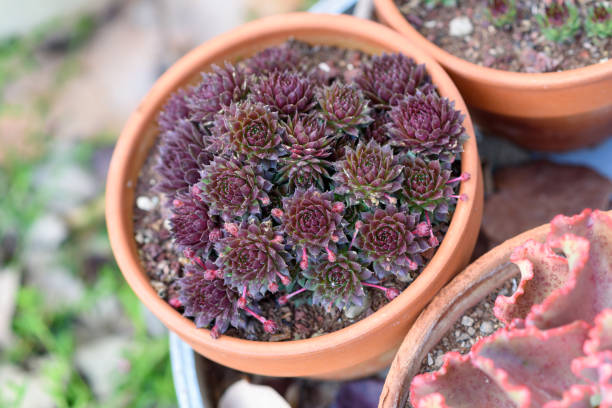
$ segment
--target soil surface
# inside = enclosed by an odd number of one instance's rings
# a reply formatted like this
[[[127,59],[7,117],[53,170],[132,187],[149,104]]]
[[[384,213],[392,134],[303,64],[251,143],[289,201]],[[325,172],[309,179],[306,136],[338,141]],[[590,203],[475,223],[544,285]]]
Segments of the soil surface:
[[[542,33],[534,15],[541,12],[544,1],[517,0],[517,18],[512,25],[499,28],[489,22],[486,11],[486,2],[481,0],[457,0],[457,7],[439,5],[433,8],[424,7],[422,0],[395,0],[396,4],[409,23],[429,40],[454,55],[478,65],[509,71],[537,73],[569,70],[607,61],[612,55],[612,38],[602,39],[598,37],[589,38],[581,28],[573,41],[559,44],[548,40]],[[588,0],[580,3],[583,22],[587,7],[596,2]],[[453,21],[463,27],[451,35],[450,26]]]

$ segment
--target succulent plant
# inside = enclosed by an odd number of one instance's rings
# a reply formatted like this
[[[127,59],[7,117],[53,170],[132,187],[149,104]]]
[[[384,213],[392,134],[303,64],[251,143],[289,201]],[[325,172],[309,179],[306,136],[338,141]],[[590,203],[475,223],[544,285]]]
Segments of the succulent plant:
[[[173,215],[170,219],[172,237],[179,250],[183,251],[187,250],[199,256],[207,257],[215,240],[220,236],[219,225],[208,215],[208,207],[196,193],[200,190],[194,186],[195,192],[183,193],[178,193],[172,202],[172,211]]]
[[[308,269],[302,272],[306,280],[304,288],[313,292],[312,299],[313,304],[324,306],[329,309],[333,306],[339,309],[343,309],[352,305],[362,305],[366,295],[364,288],[362,284],[365,280],[369,279],[371,275],[371,271],[365,267],[359,262],[357,253],[350,251],[338,255],[334,262],[324,258],[319,262],[313,265]]]
[[[370,108],[367,101],[359,88],[353,86],[341,84],[339,82],[335,82],[330,86],[322,88],[317,96],[317,100],[321,108],[321,113],[330,128],[337,131],[341,131],[353,137],[358,137],[359,133],[359,128],[364,127],[370,123],[372,119],[369,115]]]
[[[287,182],[287,191],[292,192],[297,189],[306,190],[313,187],[324,189],[325,185],[324,180],[330,178],[328,170],[329,162],[313,157],[305,157],[307,158],[288,159],[282,160],[282,165],[278,171],[279,177],[278,182],[281,183]]]
[[[608,38],[612,37],[612,7],[606,5],[601,3],[588,8],[585,23],[585,28],[589,37],[593,37]]]
[[[426,161],[418,157],[413,159],[408,159],[404,164],[403,172],[404,178],[402,186],[402,196],[404,204],[413,211],[430,213],[435,215],[437,219],[444,219],[447,217],[451,200],[460,198],[454,194],[450,177],[452,171],[443,169],[439,161]]]
[[[315,105],[313,85],[309,78],[296,71],[291,71],[287,70],[281,71],[275,70],[264,77],[256,84],[254,94],[254,99],[284,114],[294,114],[298,112],[305,112],[311,109]]]
[[[487,0],[487,14],[491,22],[497,27],[503,27],[507,25],[512,24],[516,19],[517,10],[516,5],[516,0]]]
[[[207,123],[212,121],[215,115],[223,108],[228,106],[233,102],[239,101],[246,97],[248,90],[247,77],[242,70],[235,67],[227,61],[223,67],[212,64],[212,72],[202,74],[202,80],[198,86],[193,89],[187,100],[187,106],[190,111],[190,120]]]
[[[244,222],[239,226],[231,223],[226,225],[227,236],[216,244],[218,254],[217,265],[223,269],[226,284],[236,289],[245,296],[256,297],[264,294],[268,291],[274,292],[278,291],[278,281],[286,285],[291,279],[288,273],[282,235],[276,233],[269,222],[261,224],[257,222],[249,223]]]
[[[410,95],[401,100],[391,110],[389,114],[391,121],[388,126],[392,145],[404,148],[414,153],[427,156],[436,155],[443,161],[449,161],[462,151],[462,143],[465,136],[465,130],[462,124],[464,117],[460,112],[454,109],[454,103],[445,98],[441,98],[434,93],[425,94],[418,92],[414,96]]]
[[[180,302],[184,307],[184,315],[194,318],[195,323],[197,328],[205,328],[215,321],[210,333],[215,338],[226,331],[230,324],[235,327],[239,327],[243,324],[238,305],[239,293],[224,283],[222,279],[207,275],[206,271],[214,270],[218,268],[211,262],[201,265],[196,263],[186,266],[183,277],[178,281]]]
[[[308,257],[307,250],[315,255],[323,249],[327,251],[329,260],[335,256],[329,247],[330,243],[336,243],[346,240],[342,227],[342,214],[345,206],[340,202],[333,202],[333,192],[322,193],[313,187],[307,190],[296,190],[292,197],[283,199],[283,208],[281,217],[283,229],[289,242],[302,250],[300,265],[303,269],[308,269]]]
[[[440,5],[447,7],[452,7],[456,6],[457,2],[456,0],[423,0],[423,1],[426,6],[431,8],[436,7]]]
[[[336,184],[335,193],[348,195],[348,203],[352,205],[362,202],[369,206],[376,207],[379,203],[396,204],[397,200],[392,194],[401,189],[403,176],[402,171],[403,166],[398,161],[389,145],[383,147],[373,140],[366,144],[360,143],[354,150],[347,146],[345,152],[344,159],[335,163],[336,174],[332,177]]]
[[[365,141],[374,140],[381,145],[387,144],[389,140],[387,123],[390,120],[386,111],[380,112],[375,112],[371,115],[373,118],[373,122],[365,129],[364,133],[364,137]]]
[[[417,65],[412,59],[407,57],[402,54],[383,54],[380,56],[374,56],[371,60],[371,64],[363,66],[361,75],[356,78],[356,81],[363,90],[366,95],[376,104],[382,105],[384,107],[393,106],[407,95],[414,95],[417,90],[426,93],[432,90],[433,87],[428,76],[424,65]]]
[[[520,407],[541,406],[545,408],[592,407],[612,407],[612,233],[612,218],[599,211],[584,210],[580,215],[572,217],[557,216],[551,223],[551,231],[544,245],[530,240],[515,250],[511,259],[521,270],[521,282],[512,297],[498,297],[494,311],[497,317],[508,326],[477,342],[468,355],[462,356],[457,353],[448,353],[440,371],[414,377],[411,387],[411,403],[416,407]]]
[[[543,13],[535,16],[544,36],[551,41],[558,42],[566,41],[574,37],[577,33],[581,25],[580,18],[577,7],[572,4],[568,1],[562,0],[552,0],[549,4],[545,5]]]
[[[249,100],[238,103],[232,103],[218,118],[222,121],[222,125],[216,124],[214,130],[219,132],[226,131],[222,137],[227,147],[235,153],[248,159],[277,160],[282,139],[277,113],[270,111],[265,105]]]
[[[274,300],[281,304],[302,293],[308,303],[341,309],[362,302],[368,290],[380,290],[389,301],[400,294],[393,282],[409,282],[409,272],[422,267],[426,258],[419,253],[438,245],[448,227],[448,210],[453,208],[454,189],[462,177],[451,178],[453,157],[461,152],[462,118],[448,101],[439,97],[423,66],[400,54],[368,57],[363,53],[291,40],[281,45],[268,48],[233,65],[213,66],[195,86],[180,90],[169,98],[158,118],[160,137],[156,170],[160,180],[155,188],[166,196],[162,214],[170,229],[174,248],[186,263],[179,290],[180,298],[172,297],[169,303],[195,319],[198,327],[209,327],[216,338],[231,325],[246,331],[254,329],[247,319],[256,318],[268,334],[277,330],[277,323],[264,316]]]
[[[272,187],[272,183],[263,177],[262,173],[257,166],[250,164],[245,164],[236,159],[228,159],[218,156],[209,165],[205,167],[202,173],[202,181],[197,185],[202,192],[200,196],[209,207],[210,215],[219,215],[225,220],[231,220],[254,214],[261,214],[261,205],[267,206],[271,201],[267,193]]]
[[[162,109],[158,117],[158,126],[162,134],[166,132],[170,132],[174,131],[176,126],[178,126],[180,122],[191,116],[190,110],[187,105],[190,96],[190,92],[184,89],[179,89],[176,93],[172,94]]]
[[[385,209],[377,209],[373,212],[365,214],[357,229],[355,244],[361,250],[368,261],[373,262],[374,270],[380,279],[393,274],[401,279],[407,277],[411,271],[416,271],[422,260],[419,254],[430,248],[426,239],[430,234],[430,226],[425,222],[419,222],[419,215],[398,211],[395,206],[389,206]]]
[[[299,51],[294,47],[291,41],[276,47],[270,47],[263,50],[256,54],[252,57],[245,61],[248,72],[257,75],[261,75],[276,71],[292,70],[296,67],[300,67],[302,58]]]
[[[159,182],[155,185],[156,190],[172,195],[182,191],[188,190],[190,186],[196,184],[200,178],[200,173],[204,166],[209,164],[212,156],[206,149],[206,136],[194,125],[187,119],[178,119],[173,128],[162,133],[158,159],[154,170],[161,175]]]
[[[300,159],[312,157],[319,158],[327,157],[331,155],[333,138],[329,136],[325,121],[318,115],[313,113],[305,115],[296,115],[292,118],[288,118],[284,126],[283,141],[283,146],[290,154],[292,158]]]

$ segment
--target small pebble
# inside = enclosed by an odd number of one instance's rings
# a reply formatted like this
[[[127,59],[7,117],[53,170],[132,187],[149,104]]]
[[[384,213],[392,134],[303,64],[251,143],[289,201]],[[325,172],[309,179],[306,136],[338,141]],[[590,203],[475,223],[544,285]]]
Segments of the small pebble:
[[[429,20],[431,21],[426,21],[423,25],[427,28],[435,28],[435,27],[437,23],[435,20]]]
[[[461,320],[461,324],[469,327],[473,325],[474,321],[474,319],[466,315],[464,315]]]
[[[431,353],[428,353],[427,356],[427,362],[429,366],[433,365],[434,361],[432,356]]]
[[[136,204],[138,208],[144,211],[150,211],[154,209],[157,205],[158,201],[157,197],[150,198],[146,196],[139,196],[136,201]]]
[[[449,35],[457,37],[462,37],[471,34],[473,31],[473,26],[469,18],[464,16],[459,16],[461,17],[456,17],[450,21],[449,26]]]
[[[476,332],[474,328],[473,327],[469,327],[467,330],[468,334],[471,336],[473,336]]]
[[[488,321],[485,321],[481,323],[480,328],[481,333],[485,334],[483,335],[488,335],[494,332],[494,326],[492,322]]]

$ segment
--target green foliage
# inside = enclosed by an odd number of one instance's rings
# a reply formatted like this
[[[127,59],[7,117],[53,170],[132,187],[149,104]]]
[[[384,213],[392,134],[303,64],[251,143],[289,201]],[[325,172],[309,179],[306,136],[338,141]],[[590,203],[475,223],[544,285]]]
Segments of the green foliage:
[[[587,16],[585,20],[585,28],[589,37],[593,37],[608,38],[612,37],[612,8],[603,4],[598,4],[589,8],[587,12]]]
[[[581,23],[577,7],[568,2],[554,1],[551,4],[546,6],[543,14],[536,15],[536,19],[545,37],[551,41],[556,42],[562,42],[570,40],[577,34],[581,26]]]
[[[494,26],[499,27],[503,27],[507,25],[512,24],[516,19],[517,11],[516,4],[516,0],[487,0],[487,16]]]
[[[457,5],[457,1],[455,0],[423,0],[424,3],[426,7],[432,8],[436,7],[440,5],[447,7],[453,7]]]

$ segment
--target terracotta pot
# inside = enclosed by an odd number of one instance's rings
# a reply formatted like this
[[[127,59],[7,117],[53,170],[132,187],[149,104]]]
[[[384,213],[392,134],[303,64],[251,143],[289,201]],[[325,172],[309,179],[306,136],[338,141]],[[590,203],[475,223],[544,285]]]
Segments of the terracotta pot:
[[[519,276],[519,269],[508,260],[514,249],[530,239],[543,242],[550,230],[549,223],[532,229],[504,242],[479,258],[457,276],[437,294],[416,320],[402,343],[388,373],[379,403],[379,408],[404,408],[409,398],[409,389],[413,378],[419,371],[423,360],[464,314],[515,275]],[[607,213],[612,216],[612,211]]]
[[[298,13],[267,18],[251,23],[211,40],[192,51],[171,67],[156,83],[130,118],[119,139],[112,158],[107,182],[106,215],[112,248],[120,268],[129,284],[144,304],[171,330],[175,332],[199,353],[217,362],[242,371],[270,376],[313,376],[321,378],[350,378],[368,375],[389,364],[404,335],[420,311],[446,282],[467,263],[474,246],[480,224],[483,204],[482,182],[475,138],[471,121],[468,115],[464,123],[469,135],[462,158],[462,170],[471,174],[471,179],[461,184],[461,192],[469,195],[469,200],[459,202],[446,236],[434,257],[422,273],[400,296],[372,315],[342,330],[306,340],[279,342],[258,342],[223,336],[216,340],[212,339],[208,330],[197,329],[192,321],[182,316],[157,295],[140,263],[133,234],[132,214],[135,187],[140,169],[157,137],[156,116],[170,94],[178,88],[198,80],[200,72],[215,63],[247,57],[264,48],[284,42],[291,37],[308,42],[360,49],[368,53],[401,52],[412,57],[420,63],[425,63],[441,94],[455,101],[457,109],[466,112],[466,107],[454,84],[440,66],[423,52],[406,42],[403,37],[382,25],[346,16],[318,15]]]
[[[535,74],[510,72],[479,66],[448,53],[424,37],[408,23],[392,0],[375,0],[376,13],[379,19],[405,36],[409,42],[418,46],[436,59],[449,73],[464,97],[477,124],[493,134],[505,137],[526,148],[547,151],[562,151],[592,145],[612,135],[612,60],[577,69],[562,72]]]

